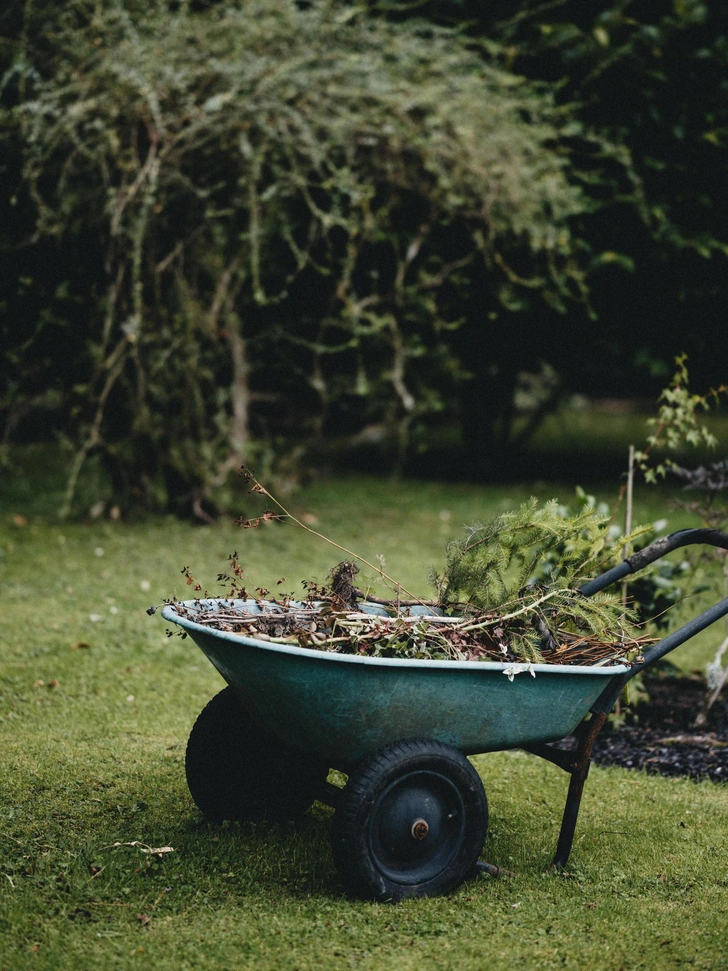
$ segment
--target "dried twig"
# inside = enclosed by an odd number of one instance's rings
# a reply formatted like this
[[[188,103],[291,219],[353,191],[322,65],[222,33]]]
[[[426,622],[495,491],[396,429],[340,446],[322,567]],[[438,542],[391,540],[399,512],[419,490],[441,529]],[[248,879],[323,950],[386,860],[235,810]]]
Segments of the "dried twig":
[[[116,842],[102,849],[107,850],[117,849],[123,847],[129,847],[138,849],[145,854],[158,856],[160,858],[166,854],[174,852],[174,848],[168,846],[155,848],[136,840],[127,842]]]
[[[404,592],[414,603],[426,605],[426,602],[421,600],[405,588],[397,581],[385,573],[381,566],[376,566],[358,554],[346,548],[332,540],[327,536],[308,526],[296,517],[256,479],[253,473],[246,466],[242,466],[241,472],[247,480],[253,484],[251,491],[267,497],[279,508],[284,519],[288,519],[303,530],[323,540],[330,545],[373,570],[396,589],[399,597],[400,592]],[[244,526],[252,524],[250,520],[239,520],[238,524]]]
[[[348,609],[326,601],[308,605],[258,602],[259,612],[219,604],[207,605],[200,601],[193,606],[175,604],[176,611],[200,624],[270,643],[355,654],[461,660],[492,660],[504,662],[522,662],[511,646],[508,627],[515,620],[521,624],[520,611],[501,617],[491,613],[468,617],[398,614],[394,616],[384,616]],[[629,653],[638,652],[655,639],[640,636],[620,643],[606,643],[591,635],[559,629],[555,631],[552,641],[541,646],[542,663],[574,665],[579,666],[624,663]]]

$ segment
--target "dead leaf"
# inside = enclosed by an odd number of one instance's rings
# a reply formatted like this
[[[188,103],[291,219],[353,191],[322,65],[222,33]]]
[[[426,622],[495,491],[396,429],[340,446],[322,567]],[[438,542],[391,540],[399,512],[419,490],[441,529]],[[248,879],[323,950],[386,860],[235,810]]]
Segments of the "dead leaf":
[[[72,650],[84,649],[88,649],[91,647],[90,643],[84,641],[80,641],[71,645]]]
[[[21,514],[15,514],[12,521],[15,526],[20,527],[26,526],[28,523],[28,518]]]

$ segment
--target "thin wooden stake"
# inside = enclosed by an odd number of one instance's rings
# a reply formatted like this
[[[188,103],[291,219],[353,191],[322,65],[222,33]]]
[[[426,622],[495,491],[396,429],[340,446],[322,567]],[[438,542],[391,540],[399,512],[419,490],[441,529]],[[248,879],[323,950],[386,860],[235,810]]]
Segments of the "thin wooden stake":
[[[629,533],[632,528],[633,502],[634,469],[635,451],[635,447],[630,444],[629,451],[627,485],[625,524],[625,533]],[[628,552],[625,546],[625,557]]]
[[[629,535],[632,529],[633,503],[634,467],[635,449],[634,444],[629,446],[626,498],[625,519],[625,535]],[[626,611],[628,600],[628,580],[625,578],[622,585],[622,599],[623,607]],[[615,710],[617,716],[621,715],[621,698],[616,701]],[[630,552],[628,543],[623,546],[623,557],[626,559]],[[622,643],[624,643],[624,635],[622,635]]]

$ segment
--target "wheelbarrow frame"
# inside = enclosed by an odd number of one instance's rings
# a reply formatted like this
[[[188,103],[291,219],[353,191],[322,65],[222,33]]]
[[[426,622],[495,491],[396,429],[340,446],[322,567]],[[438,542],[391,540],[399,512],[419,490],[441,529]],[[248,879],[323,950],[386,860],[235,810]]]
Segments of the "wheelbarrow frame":
[[[276,644],[204,627],[179,613],[171,603],[162,610],[163,617],[185,628],[258,721],[287,744],[310,752],[348,774],[381,747],[413,737],[426,737],[453,747],[465,755],[519,748],[553,763],[571,776],[552,868],[565,868],[569,859],[594,744],[620,694],[631,679],[728,613],[727,597],[649,648],[631,665],[588,667],[363,658]],[[589,597],[679,548],[702,543],[728,550],[728,534],[713,529],[685,529],[660,539],[581,587],[580,592]],[[508,719],[516,722],[532,695],[537,701],[513,729],[494,724],[493,711],[481,713],[484,691],[506,700]],[[406,682],[424,694],[413,722],[409,722],[402,701],[402,685]],[[331,672],[327,689],[327,713],[316,715],[314,694],[322,671]],[[315,797],[336,809],[343,791],[327,782],[320,786]],[[539,713],[538,702],[555,684],[559,688],[544,712]],[[573,734],[577,740],[576,748],[568,752],[554,744]],[[186,601],[182,613],[195,613],[205,602]],[[367,690],[357,694],[355,718],[352,722],[352,696],[367,679]],[[465,728],[450,724],[446,716],[452,712],[455,721],[468,722]],[[250,680],[247,675],[250,664],[261,665]],[[541,695],[535,694],[530,673],[535,674]],[[554,721],[551,715],[559,704],[563,707]],[[312,668],[316,670],[310,683],[306,680]],[[504,695],[502,689],[514,689],[511,696]],[[365,695],[375,699],[367,708]],[[305,722],[314,726],[306,733]]]
[[[548,745],[525,746],[525,750],[549,761],[570,773],[571,777],[556,850],[552,863],[553,868],[563,869],[567,865],[573,842],[585,782],[590,769],[593,746],[611,711],[630,680],[705,629],[728,614],[728,597],[724,599],[644,651],[640,660],[632,665],[627,672],[616,674],[576,731],[577,747],[573,754],[563,752]],[[590,596],[640,570],[671,552],[684,546],[705,544],[728,550],[728,535],[716,529],[691,528],[678,531],[658,540],[624,560],[620,564],[579,588],[585,596]]]

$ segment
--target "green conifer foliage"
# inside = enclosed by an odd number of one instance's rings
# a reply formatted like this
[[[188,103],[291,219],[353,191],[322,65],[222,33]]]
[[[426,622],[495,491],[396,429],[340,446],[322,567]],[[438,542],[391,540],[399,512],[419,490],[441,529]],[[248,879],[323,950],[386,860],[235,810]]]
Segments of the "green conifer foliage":
[[[575,515],[565,515],[555,499],[540,507],[534,497],[518,509],[501,514],[486,522],[468,527],[464,538],[448,545],[445,571],[435,579],[442,602],[452,608],[498,613],[513,649],[527,660],[537,661],[540,657],[539,644],[558,639],[558,632],[585,633],[607,643],[633,636],[631,611],[625,609],[619,593],[603,593],[587,598],[579,592],[579,586],[608,568],[610,556],[632,537],[616,540],[610,534],[607,518],[588,505]]]

